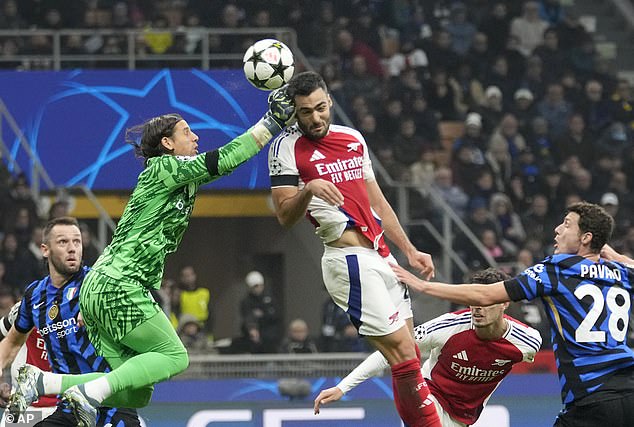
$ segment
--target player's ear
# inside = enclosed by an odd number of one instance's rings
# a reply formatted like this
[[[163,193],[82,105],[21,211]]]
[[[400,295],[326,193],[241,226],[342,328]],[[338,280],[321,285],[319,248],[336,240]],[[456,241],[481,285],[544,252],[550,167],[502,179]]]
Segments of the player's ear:
[[[169,152],[173,150],[173,142],[171,138],[167,137],[162,137],[160,143],[165,149],[165,150]]]
[[[589,245],[592,240],[593,236],[594,235],[590,232],[586,232],[582,234],[581,239],[581,243],[585,245]]]
[[[329,107],[333,107],[333,102],[331,97],[329,93],[328,96],[328,103]]]

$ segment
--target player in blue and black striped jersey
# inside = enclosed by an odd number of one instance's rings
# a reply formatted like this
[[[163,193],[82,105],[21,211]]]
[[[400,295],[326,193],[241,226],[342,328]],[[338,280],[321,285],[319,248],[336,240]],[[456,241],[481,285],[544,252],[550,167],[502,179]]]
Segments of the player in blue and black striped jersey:
[[[565,406],[555,422],[556,427],[593,427],[606,425],[612,427],[634,427],[634,351],[625,344],[632,305],[634,271],[611,257],[602,257],[601,252],[611,236],[614,221],[606,211],[598,205],[582,202],[568,207],[562,223],[555,228],[554,254],[511,279],[491,285],[453,285],[423,281],[398,266],[392,266],[399,279],[416,289],[431,295],[466,305],[488,305],[507,301],[541,299],[549,320],[554,351],[557,361],[562,400]]]
[[[44,231],[42,250],[49,266],[49,275],[29,285],[21,302],[17,317],[7,335],[0,343],[0,367],[3,368],[14,359],[18,351],[33,329],[37,330],[43,339],[52,371],[56,373],[71,374],[84,374],[109,371],[110,367],[104,358],[98,355],[89,340],[85,329],[79,320],[79,292],[88,268],[82,266],[82,244],[79,226],[75,218],[63,217],[50,220]],[[104,407],[99,409],[97,426],[128,427],[140,427],[140,422],[135,410]],[[68,408],[59,405],[54,413],[36,425],[40,427],[67,426],[76,424],[75,419]],[[27,407],[33,402],[22,401],[9,403],[9,412],[16,411],[15,405]],[[32,396],[35,400],[39,396]]]

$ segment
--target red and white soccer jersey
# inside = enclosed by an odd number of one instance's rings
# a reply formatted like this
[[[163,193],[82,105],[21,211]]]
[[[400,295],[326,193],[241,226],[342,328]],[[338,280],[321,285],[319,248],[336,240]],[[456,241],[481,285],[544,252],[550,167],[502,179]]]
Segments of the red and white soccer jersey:
[[[296,125],[286,129],[272,144],[269,151],[269,168],[272,188],[284,186],[297,186],[300,190],[310,181],[320,178],[334,183],[345,198],[343,206],[335,207],[316,197],[312,198],[307,210],[307,216],[316,228],[317,235],[326,243],[331,242],[339,238],[347,228],[355,227],[374,244],[374,248],[384,257],[390,253],[384,241],[380,218],[371,208],[365,184],[365,180],[370,181],[375,179],[366,143],[360,132],[345,126],[331,125],[327,135],[317,141],[304,137]]]
[[[423,365],[422,372],[428,383],[431,392],[447,413],[453,418],[468,425],[475,423],[489,398],[514,364],[524,361],[532,362],[541,345],[541,338],[538,331],[517,321],[509,316],[505,316],[509,328],[501,338],[491,341],[482,340],[476,334],[471,319],[471,313],[469,309],[446,314],[416,327],[415,332],[416,340],[421,343],[421,348],[432,348],[429,358]]]

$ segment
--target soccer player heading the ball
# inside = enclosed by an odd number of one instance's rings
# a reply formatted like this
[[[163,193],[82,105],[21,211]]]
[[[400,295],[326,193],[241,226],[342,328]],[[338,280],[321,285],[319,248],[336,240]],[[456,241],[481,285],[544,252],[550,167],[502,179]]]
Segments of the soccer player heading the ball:
[[[419,353],[412,334],[412,311],[407,289],[390,269],[388,261],[395,262],[383,238],[384,233],[407,257],[409,264],[427,277],[433,276],[434,268],[430,255],[417,250],[409,240],[375,180],[365,140],[359,132],[351,128],[332,124],[331,108],[333,104],[324,81],[316,72],[304,72],[294,76],[287,85],[287,94],[295,104],[297,124],[287,128],[270,147],[269,160],[273,201],[278,219],[282,225],[291,226],[306,214],[315,226],[325,248],[322,260],[322,272],[325,285],[334,302],[347,312],[360,334],[365,335],[390,363],[392,373],[395,404],[402,419],[411,427],[440,426],[439,418],[433,403],[428,397],[429,390],[421,375]]]
[[[114,393],[128,392],[131,397],[129,406],[142,407],[149,403],[154,384],[166,380],[187,368],[189,362],[187,353],[169,320],[150,296],[150,290],[160,287],[166,255],[176,250],[188,225],[198,187],[228,174],[257,154],[271,138],[282,130],[293,116],[294,108],[282,88],[269,95],[269,109],[253,127],[220,148],[198,155],[198,137],[179,114],[168,114],[153,118],[129,130],[126,136],[134,146],[137,153],[145,159],[145,165],[111,242],[85,278],[80,296],[80,306],[90,339],[100,355],[104,356],[113,370],[108,374],[66,375],[52,374],[27,365],[18,390],[24,399],[11,398],[29,405],[40,394],[62,394],[75,414],[79,427],[95,426],[95,408]],[[130,138],[140,134],[140,140]]]

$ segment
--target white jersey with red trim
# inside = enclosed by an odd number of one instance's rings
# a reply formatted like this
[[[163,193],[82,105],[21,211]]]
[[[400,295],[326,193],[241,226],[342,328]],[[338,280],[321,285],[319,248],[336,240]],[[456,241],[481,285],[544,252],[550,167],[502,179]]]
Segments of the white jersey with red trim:
[[[416,340],[421,343],[421,348],[432,348],[430,355],[423,365],[422,372],[428,383],[430,390],[446,412],[453,418],[468,425],[476,422],[489,398],[506,375],[510,372],[513,365],[523,361],[532,362],[541,345],[541,337],[538,331],[506,315],[508,329],[501,338],[491,341],[482,340],[476,335],[471,318],[471,313],[469,309],[448,313],[414,328]]]
[[[345,198],[343,206],[334,207],[317,197],[313,197],[307,209],[307,216],[316,228],[317,235],[326,243],[336,240],[342,235],[346,228],[356,228],[372,242],[376,250],[383,256],[388,256],[389,250],[383,238],[383,231],[380,218],[371,208],[365,183],[375,179],[366,143],[361,133],[354,129],[338,125],[331,125],[328,134],[319,140],[312,140],[303,136],[297,125],[288,128],[274,141],[269,150],[269,171],[271,178],[271,187],[296,186],[301,189],[312,180],[320,178],[334,183]]]

